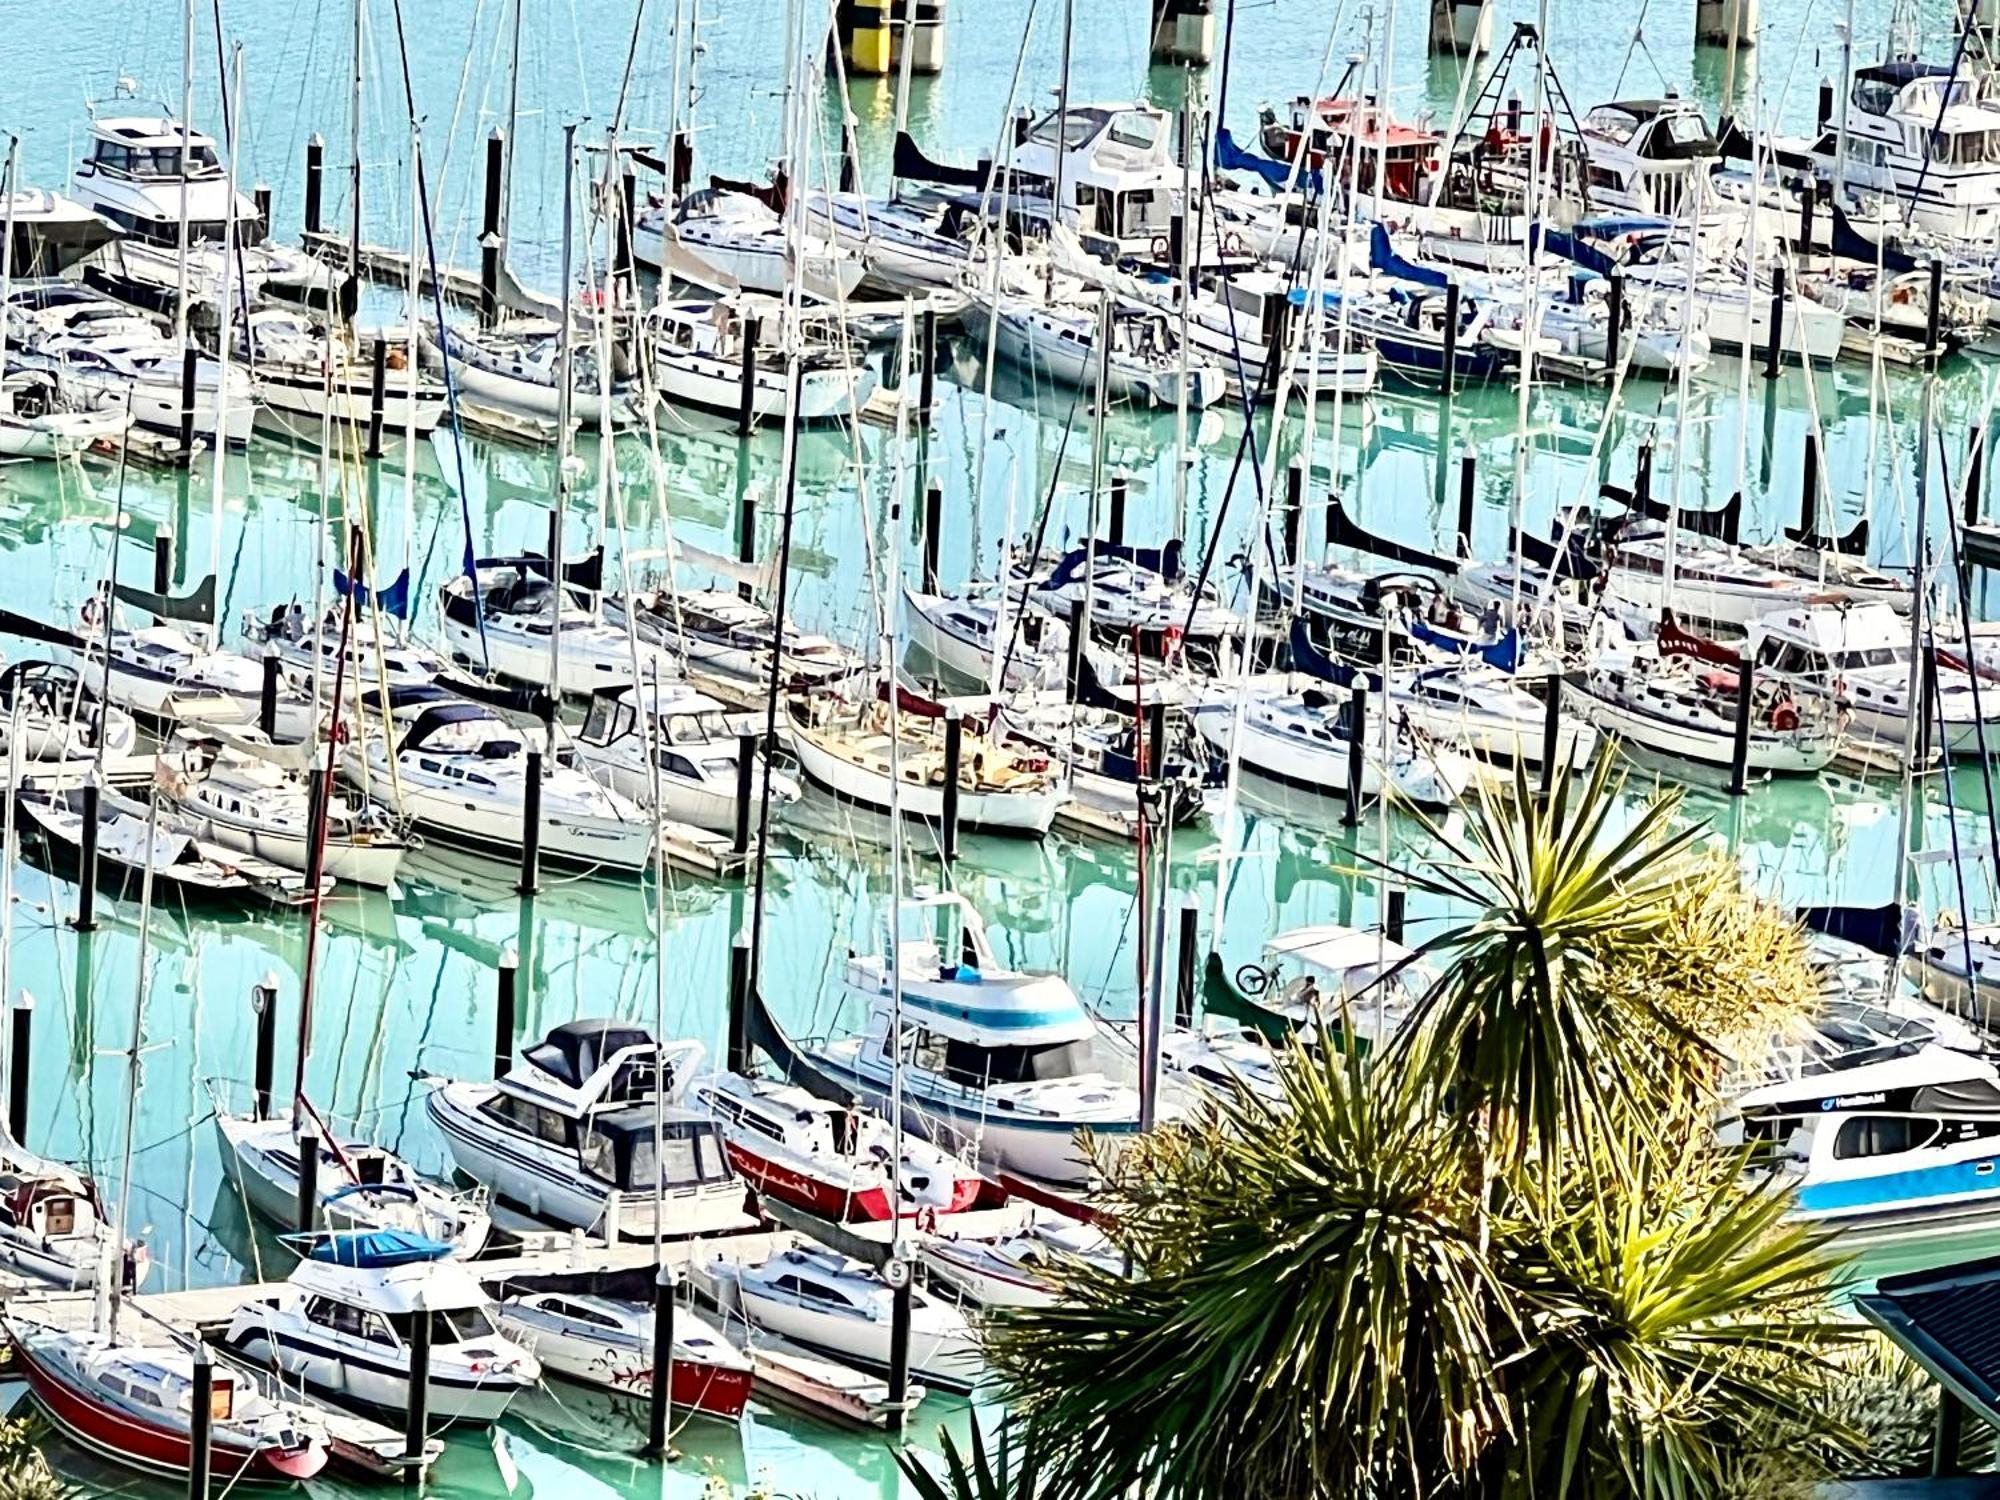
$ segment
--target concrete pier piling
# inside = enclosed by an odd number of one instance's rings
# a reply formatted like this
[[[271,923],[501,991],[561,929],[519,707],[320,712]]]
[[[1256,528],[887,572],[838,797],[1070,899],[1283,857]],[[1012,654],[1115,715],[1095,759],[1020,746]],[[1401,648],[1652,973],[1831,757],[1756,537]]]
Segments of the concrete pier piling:
[[[1755,45],[1759,21],[1758,0],[1697,0],[1696,9],[1695,39],[1698,44],[1747,48]]]
[[[1483,5],[1477,0],[1431,0],[1428,34],[1428,49],[1431,54],[1475,58],[1491,49],[1494,13],[1490,5]]]
[[[1213,0],[1152,0],[1153,31],[1150,60],[1154,63],[1206,65],[1213,60],[1216,48],[1217,26]]]
[[[851,75],[885,77],[900,71],[907,27],[911,72],[931,76],[942,73],[945,61],[944,0],[917,0],[913,8],[907,0],[844,0],[838,10],[838,35]]]

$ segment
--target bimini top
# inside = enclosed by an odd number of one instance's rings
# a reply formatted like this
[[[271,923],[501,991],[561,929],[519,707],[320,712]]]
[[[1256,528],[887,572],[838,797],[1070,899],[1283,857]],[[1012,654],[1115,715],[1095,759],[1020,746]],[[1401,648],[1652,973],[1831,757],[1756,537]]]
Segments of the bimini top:
[[[318,1262],[364,1269],[381,1269],[440,1260],[452,1253],[452,1245],[414,1232],[394,1228],[360,1232],[325,1233],[312,1236],[287,1236],[292,1240],[311,1239],[309,1258]]]
[[[590,1019],[573,1021],[554,1028],[542,1042],[524,1050],[524,1056],[529,1063],[571,1087],[580,1087],[601,1067],[623,1049],[653,1046],[654,1038],[644,1028],[612,1020]]]
[[[1358,975],[1363,986],[1414,957],[1413,949],[1373,932],[1332,924],[1297,927],[1268,939],[1264,951],[1269,958],[1290,958],[1301,964],[1344,978]]]

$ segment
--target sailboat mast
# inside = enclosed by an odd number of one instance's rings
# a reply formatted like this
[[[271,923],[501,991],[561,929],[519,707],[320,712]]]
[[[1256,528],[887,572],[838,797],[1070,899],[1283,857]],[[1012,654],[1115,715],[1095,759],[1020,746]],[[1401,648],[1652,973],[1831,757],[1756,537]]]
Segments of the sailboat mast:
[[[238,158],[237,129],[241,114],[242,49],[240,42],[233,49],[225,147],[229,157],[223,243],[222,293],[218,300],[217,386],[210,525],[210,578],[220,578],[229,414],[228,403],[234,299],[229,289],[234,285],[233,264],[237,257],[238,222],[236,217]],[[220,647],[223,625],[219,612],[207,629],[211,646]]]
[[[560,677],[561,615],[563,598],[562,545],[570,483],[573,356],[571,287],[573,246],[575,123],[564,125],[561,270],[559,285],[560,318],[558,326],[557,388],[557,479],[551,533],[551,610],[549,654],[549,716],[547,724],[547,752],[552,763],[556,754],[556,727]]]
[[[896,614],[902,594],[901,562],[902,498],[906,479],[905,456],[908,444],[907,403],[897,402],[895,455],[887,516],[885,562],[888,585],[883,594],[882,655],[887,677],[890,847],[889,926],[886,954],[890,992],[891,1077],[889,1123],[892,1134],[890,1157],[890,1205],[899,1229],[892,1238],[894,1256],[901,1258],[900,1222],[903,1112],[902,1046],[903,992],[900,956],[904,845],[901,809],[902,768]],[[900,345],[899,390],[911,390],[911,353],[914,332],[909,301],[906,296]]]
[[[189,179],[192,163],[195,0],[185,0],[183,19],[182,98],[180,148],[178,153],[179,211],[177,252],[177,285],[174,336],[177,344],[185,344],[188,335],[189,313],[190,232],[189,213]]]
[[[3,177],[0,177],[0,199],[4,199],[4,229],[0,229],[0,375],[6,370],[7,321],[4,309],[11,305],[12,279],[12,245],[14,225],[14,198],[17,183],[19,139],[17,135],[9,135]]]
[[[1915,500],[1912,535],[1911,646],[1905,701],[1906,705],[1902,792],[1898,806],[1895,899],[1899,907],[1911,896],[1911,843],[1916,824],[1919,778],[1925,768],[1917,764],[1922,735],[1919,728],[1932,714],[1925,663],[1927,648],[1927,538],[1931,431],[1935,413],[1936,375],[1934,369],[1925,376],[1917,439]]]
[[[1063,218],[1064,160],[1067,148],[1066,125],[1069,103],[1074,27],[1074,0],[1065,0],[1056,120],[1052,148],[1054,158],[1051,206],[1051,226],[1061,223]]]
[[[119,1211],[111,1240],[114,1247],[124,1243],[130,1210],[137,1100],[140,1092],[149,950],[155,880],[154,861],[159,812],[158,791],[149,789],[148,815],[144,854],[139,932],[139,952],[136,971],[131,1043],[125,1052],[127,1066],[124,1108]],[[109,1278],[106,1336],[115,1340],[124,1276],[115,1274]]]
[[[348,321],[350,336],[354,333],[355,315],[358,308],[360,261],[362,234],[362,168],[361,143],[364,63],[366,39],[366,0],[355,0],[354,12],[352,85],[350,107],[351,199],[351,227],[347,261],[349,281]]]

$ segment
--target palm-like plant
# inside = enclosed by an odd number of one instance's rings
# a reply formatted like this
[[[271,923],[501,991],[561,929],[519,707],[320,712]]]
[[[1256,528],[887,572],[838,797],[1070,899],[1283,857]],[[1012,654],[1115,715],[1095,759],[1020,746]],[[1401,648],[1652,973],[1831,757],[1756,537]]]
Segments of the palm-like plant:
[[[1428,823],[1440,857],[1403,875],[1410,886],[1475,914],[1426,944],[1425,951],[1449,954],[1449,966],[1416,1005],[1390,1045],[1394,1063],[1428,1079],[1438,1094],[1488,1134],[1496,1156],[1515,1167],[1532,1151],[1546,1170],[1566,1145],[1607,1140],[1651,1119],[1706,1045],[1650,991],[1611,984],[1606,976],[1650,952],[1670,929],[1676,898],[1700,862],[1691,854],[1701,829],[1672,826],[1679,800],[1669,795],[1648,800],[1623,830],[1614,828],[1624,782],[1602,755],[1579,790],[1566,769],[1558,772],[1547,799],[1534,797],[1518,764],[1511,805],[1483,787],[1464,839]]]
[[[923,1457],[907,1449],[896,1454],[898,1466],[919,1500],[1031,1500],[1039,1494],[1040,1470],[1033,1456],[1015,1441],[1015,1424],[1010,1420],[1001,1424],[998,1444],[989,1460],[984,1434],[976,1418],[971,1424],[969,1454],[961,1452],[955,1439],[941,1427],[939,1433],[944,1472],[940,1475]]]

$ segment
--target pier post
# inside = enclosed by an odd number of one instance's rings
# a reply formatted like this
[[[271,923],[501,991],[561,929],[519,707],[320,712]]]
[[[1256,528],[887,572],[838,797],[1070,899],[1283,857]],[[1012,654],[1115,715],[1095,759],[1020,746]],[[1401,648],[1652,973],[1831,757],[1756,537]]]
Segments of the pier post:
[[[1152,63],[1206,65],[1213,59],[1216,45],[1216,23],[1213,0],[1152,0],[1153,27],[1150,54]]]
[[[1196,993],[1198,923],[1199,911],[1191,895],[1183,898],[1179,913],[1175,1015],[1176,1027],[1188,1030],[1193,1025]]]
[[[912,1279],[908,1263],[893,1259],[884,1269],[892,1290],[892,1309],[887,1425],[889,1433],[900,1434],[905,1424],[906,1414],[904,1407],[909,1388],[912,1298]],[[901,1276],[893,1268],[901,1266]]]
[[[493,1077],[497,1080],[507,1072],[510,1065],[516,1028],[519,956],[510,946],[499,955],[496,973],[496,1007],[493,1044]]]
[[[82,822],[79,857],[79,902],[74,927],[78,932],[88,932],[97,928],[94,916],[97,875],[98,817],[101,792],[95,781],[87,781],[82,790]]]
[[[1625,298],[1625,280],[1622,271],[1614,268],[1608,280],[1607,307],[1607,348],[1604,367],[1607,374],[1614,376],[1620,364],[1624,324]]]
[[[936,308],[927,306],[920,316],[919,418],[928,422],[935,408],[937,317]]]
[[[1546,678],[1547,692],[1543,729],[1540,787],[1542,797],[1547,798],[1551,793],[1558,763],[1565,759],[1560,750],[1564,681],[1561,672],[1552,672]]]
[[[746,486],[738,501],[738,561],[753,566],[756,561],[757,500],[754,490]],[[747,600],[754,597],[754,587],[746,578],[738,583],[739,596]]]
[[[317,890],[324,876],[324,856],[325,834],[330,811],[327,802],[329,794],[325,776],[318,767],[310,772],[309,789],[308,858],[306,885],[308,892]]]
[[[633,245],[636,183],[633,172],[628,169],[622,172],[616,210],[613,275],[630,282],[635,268]]]
[[[1650,437],[1639,446],[1635,464],[1634,493],[1640,509],[1650,499],[1654,454],[1653,444]]]
[[[188,1500],[206,1500],[210,1493],[212,1460],[213,1363],[206,1344],[197,1338],[192,1352],[192,1373],[190,1451],[187,1490]]]
[[[1801,478],[1801,499],[1799,529],[1794,539],[1810,544],[1818,532],[1817,513],[1819,462],[1818,434],[1809,430],[1804,437],[1804,460]]]
[[[1149,776],[1156,782],[1163,778],[1166,761],[1166,705],[1155,700],[1145,705],[1146,726],[1146,768]]]
[[[748,318],[741,325],[741,366],[737,430],[739,435],[747,437],[754,431],[755,421],[754,403],[757,363],[757,345],[761,330],[760,319]]]
[[[1475,506],[1475,481],[1476,453],[1469,445],[1462,454],[1460,465],[1458,503],[1458,535],[1457,540],[1458,556],[1469,559],[1472,555],[1472,534]]]
[[[759,738],[751,732],[737,735],[737,758],[735,792],[735,812],[731,851],[738,856],[747,856],[750,843],[751,809],[756,755]]]
[[[1389,887],[1385,892],[1384,915],[1384,933],[1390,942],[1403,943],[1406,929],[1407,905],[1407,889],[1398,883]]]
[[[262,673],[259,701],[258,727],[267,739],[275,740],[276,717],[279,682],[282,663],[275,646],[267,645],[261,661]]]
[[[308,139],[306,146],[304,196],[304,229],[307,236],[318,235],[322,229],[323,176],[325,143],[321,135],[315,131]]]
[[[256,216],[266,237],[270,235],[272,224],[274,195],[273,190],[268,184],[259,183],[253,187],[252,196]]]
[[[382,452],[386,383],[386,366],[387,344],[382,337],[374,339],[371,356],[370,399],[366,444],[364,456],[369,459],[380,459]]]
[[[922,517],[923,529],[921,564],[921,585],[926,594],[935,594],[939,586],[943,493],[941,485],[933,479],[926,490]]]
[[[1739,659],[1731,771],[1728,791],[1731,796],[1744,796],[1748,791],[1747,764],[1754,695],[1754,657],[1746,650]]]
[[[1983,517],[1983,482],[1985,435],[1982,427],[1976,423],[1970,428],[1965,473],[1964,522],[1968,525],[1980,524]]]
[[[1286,565],[1297,567],[1302,561],[1301,549],[1304,517],[1303,494],[1303,468],[1299,461],[1295,460],[1286,468],[1286,499],[1281,523]]]
[[[179,429],[180,451],[177,462],[185,466],[193,461],[198,351],[191,343],[182,352],[180,423]],[[219,387],[217,395],[218,410],[224,398],[224,393]],[[215,461],[222,462],[223,454],[218,450]]]
[[[1918,769],[1927,768],[1931,763],[1936,747],[1933,730],[1938,726],[1938,700],[1936,678],[1937,666],[1934,650],[1927,649],[1921,661],[1920,680],[1921,697],[1918,742]]]
[[[310,1235],[315,1231],[317,1222],[319,1150],[320,1138],[317,1125],[309,1115],[297,1125],[298,1177],[295,1222],[298,1233]]]
[[[253,1079],[255,1119],[262,1121],[271,1118],[279,989],[276,973],[271,973],[251,989],[251,1001],[255,1024],[255,1041]]]
[[[1811,253],[1813,245],[1815,206],[1815,192],[1810,186],[1800,191],[1800,234],[1797,250],[1801,256]]]
[[[1696,44],[1748,49],[1755,46],[1758,27],[1758,0],[1696,0]]]
[[[961,766],[963,750],[963,719],[959,710],[954,707],[946,709],[944,729],[944,777],[940,842],[942,859],[947,868],[954,864],[958,854],[958,832]]]
[[[1822,133],[1834,121],[1836,97],[1834,84],[1829,77],[1823,76],[1818,85],[1816,100],[1816,126]],[[1810,196],[1811,188],[1804,190]]]
[[[1351,690],[1345,791],[1346,803],[1342,816],[1342,825],[1351,828],[1359,826],[1364,783],[1364,764],[1367,721],[1367,688],[1357,685]]]
[[[646,1455],[660,1459],[666,1455],[672,1382],[675,1310],[675,1276],[671,1266],[662,1263],[656,1275],[654,1293],[653,1353]]]
[[[426,1300],[419,1289],[412,1297],[412,1319],[406,1419],[404,1438],[404,1479],[407,1484],[422,1484],[428,1410],[428,1379],[431,1361],[432,1335]]]
[[[1128,479],[1123,473],[1112,474],[1109,481],[1108,518],[1108,541],[1115,546],[1123,546],[1125,539],[1128,503]]]
[[[1441,375],[1441,388],[1446,398],[1455,394],[1455,371],[1459,328],[1460,290],[1459,282],[1455,279],[1448,282],[1445,289],[1445,305]]]
[[[166,594],[171,586],[174,557],[175,537],[171,526],[162,526],[155,533],[153,544],[153,593]]]
[[[1781,263],[1772,269],[1772,292],[1765,368],[1763,372],[1765,379],[1777,379],[1783,365],[1785,337],[1786,271]]]
[[[31,1078],[33,998],[25,988],[13,998],[10,1008],[10,1035],[8,1059],[8,1093],[7,1116],[9,1128],[15,1143],[26,1144]]]
[[[1935,370],[1943,354],[1942,329],[1942,261],[1934,257],[1929,263],[1928,304],[1926,319],[1926,342],[1924,363],[1927,370]]]
[[[746,1074],[749,1066],[748,1009],[750,994],[751,954],[750,938],[747,932],[739,931],[732,943],[729,973],[728,1017],[726,1066],[731,1073]]]
[[[532,897],[538,890],[539,872],[543,760],[541,750],[530,750],[527,755],[527,773],[524,794],[522,849],[517,894]]]
[[[505,245],[504,207],[505,167],[505,135],[499,127],[489,131],[486,144],[484,194],[481,237],[479,321],[482,327],[491,328],[499,321],[499,279]]]
[[[1080,697],[1082,668],[1084,657],[1084,635],[1085,615],[1083,598],[1079,598],[1071,602],[1068,619],[1068,634],[1065,685],[1067,701],[1074,703]]]

